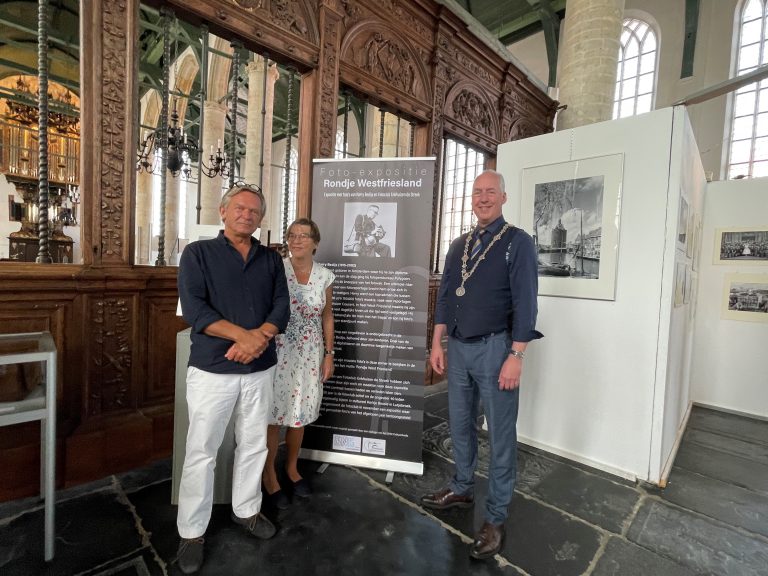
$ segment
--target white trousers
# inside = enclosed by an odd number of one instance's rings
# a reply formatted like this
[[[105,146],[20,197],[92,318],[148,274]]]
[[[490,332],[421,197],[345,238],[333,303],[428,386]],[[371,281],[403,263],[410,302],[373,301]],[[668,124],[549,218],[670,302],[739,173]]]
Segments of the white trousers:
[[[258,513],[261,507],[261,478],[267,455],[266,435],[269,409],[272,404],[274,367],[264,371],[247,374],[215,374],[188,366],[187,377],[187,399],[190,425],[187,436],[185,458],[180,486],[177,522],[179,534],[182,538],[195,538],[204,535],[211,516],[216,458],[233,410],[236,447],[234,455],[232,498],[233,511],[238,517],[247,518]]]

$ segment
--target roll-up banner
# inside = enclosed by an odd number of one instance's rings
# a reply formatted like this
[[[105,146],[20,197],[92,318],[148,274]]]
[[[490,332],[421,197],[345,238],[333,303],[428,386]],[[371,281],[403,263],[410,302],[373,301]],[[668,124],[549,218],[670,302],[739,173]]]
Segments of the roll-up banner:
[[[417,474],[423,473],[422,452],[423,410],[432,208],[435,158],[367,158],[361,159],[314,160],[313,173],[312,219],[318,224],[322,238],[315,259],[334,272],[333,305],[335,320],[335,375],[325,383],[319,419],[307,427],[301,456],[312,460]]]

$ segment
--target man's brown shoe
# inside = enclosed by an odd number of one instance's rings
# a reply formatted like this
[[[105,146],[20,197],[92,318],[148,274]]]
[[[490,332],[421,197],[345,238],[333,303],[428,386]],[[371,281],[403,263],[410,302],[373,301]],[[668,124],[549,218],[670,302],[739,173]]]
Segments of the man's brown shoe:
[[[485,522],[477,534],[473,543],[470,549],[470,556],[477,559],[483,559],[491,557],[498,553],[500,550],[504,539],[505,531],[503,524],[497,525]]]
[[[473,496],[469,495],[463,495],[455,494],[450,488],[446,488],[438,492],[422,496],[421,503],[426,508],[441,510],[454,507],[467,508],[473,506]]]

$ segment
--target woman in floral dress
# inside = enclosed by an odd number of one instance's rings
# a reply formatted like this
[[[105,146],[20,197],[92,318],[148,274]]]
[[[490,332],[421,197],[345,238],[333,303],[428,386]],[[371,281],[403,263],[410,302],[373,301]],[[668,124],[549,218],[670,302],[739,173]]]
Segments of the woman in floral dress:
[[[331,271],[312,260],[320,239],[320,233],[316,223],[303,217],[290,224],[286,236],[290,256],[284,262],[290,296],[291,317],[285,333],[276,337],[278,360],[274,382],[274,396],[268,428],[268,456],[263,475],[264,486],[270,500],[280,509],[288,506],[288,499],[281,489],[275,467],[281,425],[287,427],[286,438],[287,455],[285,469],[296,496],[304,497],[312,493],[309,484],[298,472],[297,463],[305,426],[318,418],[322,394],[322,383],[332,376],[334,367],[333,360],[334,321],[332,309],[332,286],[335,276]]]

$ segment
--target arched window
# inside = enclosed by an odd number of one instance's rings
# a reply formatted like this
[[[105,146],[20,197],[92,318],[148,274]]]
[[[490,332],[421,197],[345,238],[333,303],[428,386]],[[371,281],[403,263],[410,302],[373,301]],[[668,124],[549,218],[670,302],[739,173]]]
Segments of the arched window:
[[[728,178],[768,176],[768,79],[742,87],[736,92],[732,110],[731,134],[727,174]],[[739,21],[738,41],[735,70],[737,76],[750,72],[760,65],[768,63],[768,3],[764,0],[747,0],[743,5]]]
[[[472,186],[476,177],[484,170],[486,157],[484,153],[450,137],[445,137],[443,142],[444,150],[442,173],[442,209],[438,225],[440,229],[440,242],[437,248],[437,268],[441,271],[451,241],[468,230],[474,224],[476,219],[472,211]]]
[[[654,104],[654,94],[656,82],[657,50],[658,44],[655,32],[648,23],[638,19],[624,19],[621,37],[621,44],[618,64],[613,116],[614,119],[636,115],[651,111]]]

